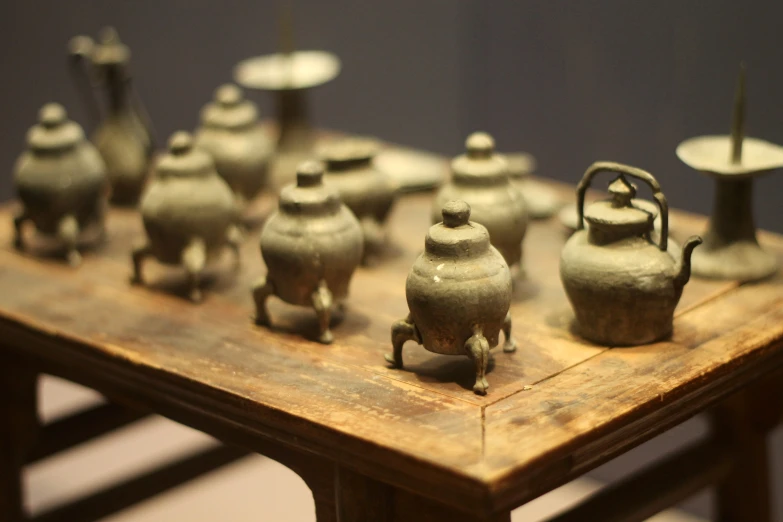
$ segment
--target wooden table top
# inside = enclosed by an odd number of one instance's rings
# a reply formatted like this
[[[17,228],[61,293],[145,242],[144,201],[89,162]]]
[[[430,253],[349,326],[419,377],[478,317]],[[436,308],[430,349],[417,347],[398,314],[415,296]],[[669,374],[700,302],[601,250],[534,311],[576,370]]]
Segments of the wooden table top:
[[[259,230],[252,231],[242,249],[243,268],[232,273],[228,255],[209,271],[203,304],[194,305],[185,298],[185,275],[180,269],[149,263],[146,271],[147,287],[129,286],[131,246],[143,236],[139,215],[129,210],[112,210],[108,222],[108,242],[85,255],[83,265],[75,270],[56,258],[36,257],[47,248],[38,241],[31,252],[19,253],[11,247],[11,205],[0,212],[0,336],[4,349],[34,356],[62,374],[92,386],[116,400],[152,410],[227,439],[247,441],[268,438],[333,459],[373,477],[467,510],[512,508],[609,459],[694,414],[732,390],[783,364],[783,276],[756,285],[691,279],[676,313],[674,336],[669,341],[633,348],[609,349],[578,339],[571,330],[573,316],[559,279],[558,259],[566,237],[556,220],[532,223],[524,244],[527,280],[517,286],[511,309],[518,352],[493,351],[488,396],[473,395],[474,364],[468,358],[435,355],[412,343],[405,346],[405,370],[390,369],[382,357],[390,348],[390,325],[407,313],[404,291],[406,274],[422,247],[428,224],[431,194],[404,196],[395,207],[389,223],[394,249],[382,263],[356,272],[344,321],[334,328],[335,343],[327,347],[311,340],[317,331],[315,313],[270,299],[270,312],[276,330],[254,326],[250,285],[265,272],[258,248]],[[673,211],[673,237],[678,240],[703,230],[704,219]],[[762,232],[762,244],[783,255],[783,238]],[[259,205],[262,213],[274,204],[267,199]],[[573,190],[553,184],[567,198]]]

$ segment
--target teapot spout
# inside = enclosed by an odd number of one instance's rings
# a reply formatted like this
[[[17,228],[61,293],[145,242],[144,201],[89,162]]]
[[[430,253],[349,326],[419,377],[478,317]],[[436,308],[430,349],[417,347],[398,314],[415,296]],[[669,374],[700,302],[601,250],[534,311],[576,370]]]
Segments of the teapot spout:
[[[680,291],[683,287],[689,281],[691,273],[691,256],[694,248],[702,243],[702,238],[698,236],[691,236],[685,243],[683,246],[681,256],[676,267],[676,275],[674,281],[675,287]]]

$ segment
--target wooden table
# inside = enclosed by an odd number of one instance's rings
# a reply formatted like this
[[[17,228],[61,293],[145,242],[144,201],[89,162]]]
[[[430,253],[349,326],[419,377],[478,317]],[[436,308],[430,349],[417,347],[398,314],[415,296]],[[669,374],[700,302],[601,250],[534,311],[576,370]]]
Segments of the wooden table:
[[[709,439],[600,494],[557,520],[641,520],[706,486],[717,485],[721,521],[771,521],[765,434],[780,420],[781,379],[773,377],[783,365],[783,276],[756,285],[693,280],[685,287],[672,340],[638,348],[609,349],[580,340],[572,331],[572,313],[559,281],[558,261],[565,237],[556,220],[531,224],[525,243],[526,280],[517,285],[511,310],[519,349],[514,355],[495,351],[486,397],[472,394],[474,367],[469,358],[433,355],[412,343],[406,347],[406,370],[390,369],[382,357],[390,348],[390,324],[407,313],[404,291],[405,276],[422,247],[428,224],[430,195],[406,195],[395,207],[390,225],[394,247],[382,264],[356,272],[345,320],[334,328],[335,342],[329,347],[311,341],[317,329],[314,313],[270,300],[270,311],[277,330],[253,326],[250,284],[264,272],[255,230],[244,245],[242,271],[233,274],[228,257],[211,271],[202,305],[187,301],[183,272],[149,263],[148,287],[130,287],[130,247],[143,234],[138,216],[129,211],[112,210],[108,224],[109,242],[84,256],[83,266],[74,270],[55,258],[15,252],[11,246],[11,208],[0,212],[0,330],[2,385],[0,424],[0,521],[23,520],[19,471],[27,463],[130,422],[152,412],[203,431],[241,450],[222,448],[107,491],[39,517],[43,520],[90,520],[253,451],[266,455],[298,472],[312,490],[319,521],[508,521],[510,510],[582,474],[703,410],[712,409],[715,430]],[[110,403],[49,426],[41,426],[35,416],[35,381],[41,372],[60,376],[102,392]],[[677,240],[703,229],[704,219],[673,212]],[[783,238],[762,233],[762,243],[781,255]]]

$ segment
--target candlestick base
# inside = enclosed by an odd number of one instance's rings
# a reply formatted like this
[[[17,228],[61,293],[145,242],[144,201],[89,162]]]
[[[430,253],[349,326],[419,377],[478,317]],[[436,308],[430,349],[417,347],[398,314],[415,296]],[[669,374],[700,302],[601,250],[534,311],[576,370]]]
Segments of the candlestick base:
[[[693,274],[699,277],[712,279],[735,280],[746,282],[761,280],[774,275],[779,270],[779,263],[775,256],[764,250],[755,241],[747,240],[739,241],[728,244],[710,244],[709,239],[705,239],[705,243],[693,251],[691,263]]]

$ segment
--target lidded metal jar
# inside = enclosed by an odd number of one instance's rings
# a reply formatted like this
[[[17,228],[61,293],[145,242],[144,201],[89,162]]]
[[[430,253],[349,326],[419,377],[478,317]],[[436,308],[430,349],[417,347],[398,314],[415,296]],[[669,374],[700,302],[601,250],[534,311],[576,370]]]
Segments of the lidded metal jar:
[[[363,239],[360,226],[355,216],[341,201],[337,190],[323,182],[323,163],[310,161],[299,165],[296,183],[285,187],[281,192],[278,209],[265,223],[260,240],[261,253],[268,271],[253,287],[253,295],[256,306],[256,324],[269,325],[266,301],[273,294],[289,304],[313,307],[319,319],[319,342],[327,344],[334,340],[330,328],[332,306],[347,297],[351,278],[363,256]]]
[[[441,188],[436,196],[432,211],[432,223],[440,222],[440,213],[445,203],[454,200],[462,200],[470,204],[473,220],[487,228],[493,245],[502,254],[509,266],[520,264],[522,255],[522,242],[527,228],[528,216],[523,195],[510,181],[507,164],[504,158],[495,152],[495,144],[491,135],[481,132],[470,134],[466,142],[467,153],[452,160],[451,167],[453,172],[452,181]]]
[[[402,367],[402,347],[407,340],[414,340],[432,352],[449,355],[467,355],[476,362],[476,381],[473,389],[476,394],[485,394],[488,387],[486,373],[490,348],[499,344],[499,331],[503,330],[505,338],[504,352],[514,352],[517,346],[511,337],[511,318],[509,313],[512,291],[512,282],[508,265],[497,249],[490,244],[490,236],[485,226],[469,220],[472,208],[464,201],[453,201],[445,204],[442,211],[443,221],[431,227],[425,239],[425,252],[418,257],[410,271],[406,284],[406,296],[410,312],[408,318],[395,322],[391,330],[393,353],[386,356],[386,360],[397,367]]]
[[[576,316],[579,333],[588,340],[604,345],[625,346],[644,344],[660,340],[672,332],[674,310],[690,275],[690,257],[694,248],[702,242],[697,235],[688,239],[682,249],[671,247],[668,240],[668,203],[656,179],[646,171],[617,163],[596,162],[587,170],[577,189],[578,230],[568,241],[562,251],[560,269],[563,284]],[[636,188],[626,180],[626,176],[637,178],[650,186],[660,211],[661,229],[659,238],[653,238],[654,214],[634,202]],[[593,177],[602,170],[619,174],[609,187],[611,199],[594,203],[584,210],[585,193]],[[583,216],[589,227],[584,229]]]
[[[380,249],[386,241],[386,235],[383,226],[395,201],[398,187],[392,178],[374,166],[372,161],[378,149],[377,141],[366,138],[347,138],[327,145],[322,149],[321,154],[327,168],[324,178],[326,183],[336,188],[344,204],[354,213],[361,225],[365,243],[364,251],[365,256]]]
[[[107,166],[107,172],[112,188],[111,198],[114,203],[131,206],[136,203],[147,181],[153,150],[153,142],[151,125],[137,93],[132,87],[132,79],[129,69],[131,51],[120,39],[115,29],[108,27],[103,29],[97,42],[86,36],[75,36],[69,43],[72,71],[95,118],[97,125],[92,138]],[[104,104],[95,95],[94,86],[103,89],[105,96]],[[101,116],[99,108],[102,104],[106,108]]]
[[[239,202],[240,208],[244,208],[247,202],[255,198],[266,184],[270,160],[273,152],[273,143],[258,122],[258,113],[256,105],[243,97],[242,89],[232,84],[224,84],[216,90],[214,100],[206,105],[201,112],[201,126],[197,131],[195,137],[196,146],[210,153],[214,160],[218,172],[233,190]]]
[[[238,264],[241,234],[238,228],[239,213],[233,193],[224,180],[217,174],[211,157],[205,152],[194,147],[191,134],[180,130],[170,137],[168,152],[157,160],[154,175],[143,195],[139,206],[147,237],[147,243],[133,251],[134,281],[142,282],[142,261],[151,255],[163,264],[182,265],[188,274],[191,300],[197,301],[201,300],[200,276],[208,261],[215,257],[226,245],[233,250]]]
[[[68,261],[72,265],[79,265],[81,258],[77,246],[81,233],[91,227],[95,227],[102,237],[109,189],[104,163],[95,147],[85,140],[82,128],[75,122],[68,120],[65,109],[59,104],[49,103],[39,110],[39,122],[27,132],[27,149],[17,160],[14,170],[14,184],[24,209],[14,219],[16,248],[23,248],[23,224],[27,221],[32,221],[39,233],[58,238],[65,247]]]

